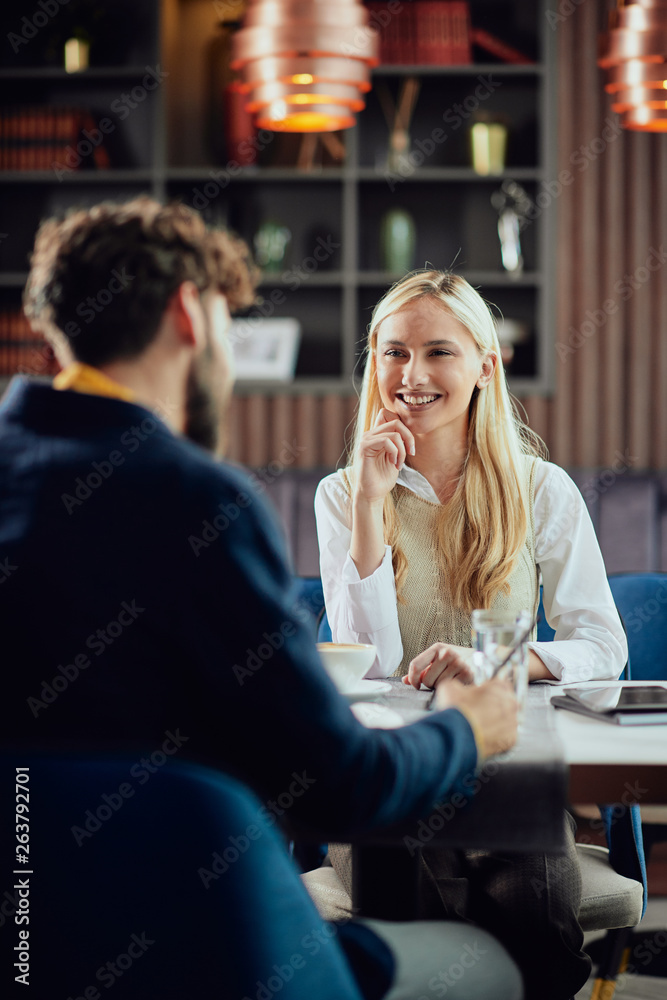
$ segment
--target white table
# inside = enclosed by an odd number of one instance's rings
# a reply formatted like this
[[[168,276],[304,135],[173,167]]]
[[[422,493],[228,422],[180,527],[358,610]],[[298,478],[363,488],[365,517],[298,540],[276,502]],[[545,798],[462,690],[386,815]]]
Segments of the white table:
[[[615,725],[560,709],[555,712],[557,732],[563,746],[564,759],[569,768],[569,796],[572,803],[580,803],[667,804],[667,724],[632,726]],[[554,685],[548,689],[551,696],[563,693],[563,687]],[[583,682],[569,687],[589,687],[599,685],[599,682]],[[639,686],[648,682],[616,682],[620,685]],[[659,686],[667,688],[667,682],[656,682]]]

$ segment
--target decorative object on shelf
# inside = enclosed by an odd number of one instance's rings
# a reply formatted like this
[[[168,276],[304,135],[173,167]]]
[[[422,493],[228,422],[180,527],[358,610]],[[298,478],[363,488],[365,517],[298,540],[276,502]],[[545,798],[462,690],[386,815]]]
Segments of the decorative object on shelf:
[[[498,318],[496,322],[497,334],[500,345],[502,362],[504,366],[508,366],[511,362],[514,356],[515,350],[515,345],[527,342],[529,334],[529,325],[522,321],[509,318]]]
[[[416,228],[413,216],[405,209],[396,207],[388,210],[382,218],[380,229],[380,243],[382,266],[384,270],[391,273],[406,272],[414,267],[416,244]]]
[[[346,147],[339,137],[330,133],[324,132],[320,133],[305,133],[301,141],[297,161],[297,168],[308,171],[314,168],[316,154],[324,149],[328,152],[334,161],[344,162],[346,154]]]
[[[233,80],[224,87],[223,102],[224,128],[227,158],[241,166],[251,166],[256,164],[258,152],[257,134],[252,117],[245,108],[245,96],[242,84],[237,80]]]
[[[261,380],[287,382],[294,378],[301,331],[300,323],[295,318],[279,318],[250,317],[232,320],[230,330],[230,342],[233,352],[237,382]]]
[[[104,142],[105,137],[98,126],[90,110],[74,107],[59,107],[48,105],[28,105],[16,107],[0,107],[0,170],[28,171],[53,169],[58,180],[72,170],[89,168],[106,169],[111,165]],[[99,134],[99,142],[96,146],[86,137],[84,130],[89,134]]]
[[[520,278],[523,272],[523,259],[521,250],[520,231],[522,220],[528,217],[528,212],[533,203],[522,186],[512,179],[507,179],[502,184],[500,189],[492,194],[491,199],[492,204],[497,210],[499,214],[498,225],[498,233],[500,241],[502,265],[511,278]]]
[[[86,38],[77,36],[69,38],[65,43],[64,48],[64,67],[67,73],[79,72],[88,68],[89,64],[90,46],[90,41]]]
[[[471,63],[469,3],[458,0],[414,0],[410,3],[380,2],[367,3],[370,14],[370,25],[378,29],[380,36],[380,60],[383,65],[446,65]]]
[[[358,0],[338,0],[334,3],[323,3],[319,0],[250,0],[241,28],[234,37],[232,69],[240,72],[247,95],[247,110],[254,114],[258,129],[289,132],[324,132],[348,128],[355,124],[355,113],[365,108],[364,93],[370,90],[370,68],[378,64],[378,35],[369,26],[369,13]]]
[[[409,129],[420,88],[419,78],[408,76],[402,81],[396,105],[394,105],[387,85],[382,80],[377,86],[376,91],[389,131],[388,154],[378,166],[391,172],[413,172],[409,159],[410,147],[410,138]]]
[[[291,231],[285,226],[275,221],[266,220],[259,228],[253,239],[256,261],[259,267],[266,272],[273,273],[279,272],[284,263],[287,248],[291,240]]]
[[[474,171],[479,175],[484,176],[502,174],[505,168],[508,132],[507,123],[478,112],[477,119],[471,126],[470,133],[472,164]]]
[[[530,58],[520,51],[484,29],[477,28],[473,28],[471,32],[471,41],[475,45],[506,63],[519,65],[524,64],[534,64],[534,60]]]
[[[2,308],[0,312],[0,377],[17,374],[32,375],[54,375],[61,369],[51,346],[43,338],[32,330],[22,310]]]
[[[445,2],[441,0],[417,0],[408,6],[413,12],[415,23],[415,29],[413,34],[415,47],[415,62],[420,65],[447,65],[471,62],[470,30],[470,18],[469,3],[456,0]]]
[[[340,231],[322,223],[316,223],[306,231],[303,244],[306,255],[301,264],[301,271],[307,273],[306,266],[311,273],[319,273],[337,270],[340,266],[340,257],[337,251],[341,246]],[[309,261],[308,257],[312,257],[316,265]]]
[[[620,126],[631,131],[667,132],[667,0],[638,0],[634,3],[622,4],[609,13],[609,31],[600,37],[598,65],[607,71],[606,91],[612,95],[611,109],[621,115]]]

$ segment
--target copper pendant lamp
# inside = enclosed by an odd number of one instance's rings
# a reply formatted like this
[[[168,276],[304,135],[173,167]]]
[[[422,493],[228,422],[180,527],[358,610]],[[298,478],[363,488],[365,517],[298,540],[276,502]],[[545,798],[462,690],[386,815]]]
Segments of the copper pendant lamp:
[[[598,65],[607,71],[606,91],[612,95],[611,109],[621,116],[620,124],[624,128],[638,131],[667,132],[667,0],[639,0],[627,4],[619,0],[619,6],[609,14],[609,32],[601,36]]]
[[[369,13],[359,0],[250,0],[240,29],[234,37],[232,68],[240,72],[243,88],[247,95],[247,109],[253,113],[258,128],[284,132],[323,132],[343,129],[355,125],[355,114],[365,106],[364,93],[370,90],[370,68],[378,64],[378,35],[369,25]]]

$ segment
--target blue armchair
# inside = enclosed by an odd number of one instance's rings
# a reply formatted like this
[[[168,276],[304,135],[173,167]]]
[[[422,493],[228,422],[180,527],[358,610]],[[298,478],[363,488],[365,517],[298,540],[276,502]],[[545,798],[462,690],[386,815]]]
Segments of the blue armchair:
[[[323,922],[305,889],[269,814],[247,788],[224,774],[157,753],[123,757],[37,756],[17,752],[0,756],[0,786],[6,815],[0,827],[0,855],[5,859],[0,941],[8,971],[16,960],[29,967],[29,984],[35,997],[101,997],[113,984],[115,1000],[181,1000],[185,997],[235,998],[280,995],[281,1000],[298,1000],[310,996],[328,1000],[362,1000],[341,945],[344,933]],[[18,851],[14,823],[6,818],[16,790],[29,790],[28,814],[22,808],[17,821],[30,826],[29,852]],[[24,912],[30,919],[15,925],[14,918]],[[16,766],[24,769],[16,785]]]

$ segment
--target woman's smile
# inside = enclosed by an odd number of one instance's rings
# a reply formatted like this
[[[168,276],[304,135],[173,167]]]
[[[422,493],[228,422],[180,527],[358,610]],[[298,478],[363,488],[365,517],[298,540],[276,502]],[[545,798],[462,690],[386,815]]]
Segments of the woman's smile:
[[[408,410],[413,412],[427,409],[439,399],[443,397],[437,393],[411,392],[402,390],[395,394],[396,399]]]

